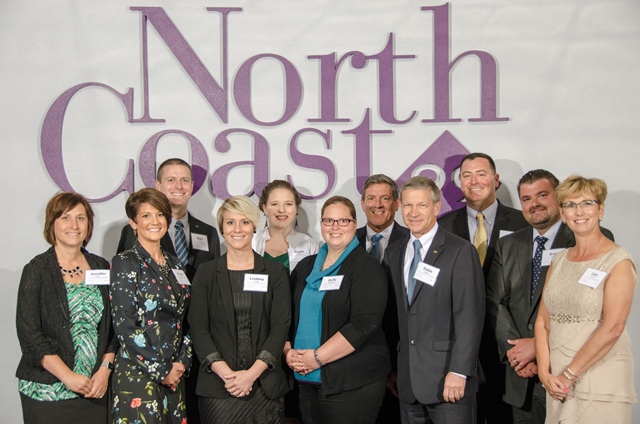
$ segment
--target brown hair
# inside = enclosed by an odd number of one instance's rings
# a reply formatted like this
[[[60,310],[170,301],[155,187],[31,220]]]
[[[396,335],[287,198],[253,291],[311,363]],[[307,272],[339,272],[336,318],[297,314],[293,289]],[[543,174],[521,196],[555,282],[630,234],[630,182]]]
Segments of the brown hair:
[[[461,160],[460,165],[461,167],[464,162],[468,160],[472,160],[480,158],[486,159],[489,162],[490,168],[495,175],[496,171],[496,168],[494,160],[488,155],[484,153],[478,152],[474,152],[476,153],[471,153],[467,155]]]
[[[521,185],[526,184],[532,184],[540,180],[544,179],[548,180],[551,185],[555,190],[558,186],[559,182],[555,175],[548,171],[543,169],[537,169],[529,171],[522,176],[517,185],[518,194],[520,194],[520,189]]]
[[[375,174],[368,177],[364,184],[362,191],[361,200],[365,201],[365,194],[368,187],[375,184],[388,184],[391,188],[393,200],[395,201],[399,198],[399,194],[397,185],[395,181],[388,176],[384,174]]]
[[[276,189],[284,189],[288,190],[293,194],[295,203],[298,209],[301,203],[301,198],[298,192],[293,185],[289,182],[285,180],[273,180],[265,186],[260,196],[259,200],[258,207],[260,211],[264,211],[264,206],[268,203],[268,198],[272,191]]]
[[[93,228],[94,213],[87,199],[80,194],[71,192],[59,192],[50,199],[46,207],[45,223],[43,232],[45,240],[52,245],[56,244],[54,225],[55,221],[65,213],[79,205],[84,207],[88,223],[87,234],[86,238],[83,242],[83,247],[87,245],[92,236]]]
[[[144,188],[132,194],[127,200],[125,205],[125,209],[127,217],[135,222],[139,209],[142,204],[146,203],[154,207],[159,211],[163,213],[168,226],[171,220],[171,206],[166,196],[159,190],[152,188]]]
[[[161,164],[158,169],[156,175],[156,179],[157,181],[161,181],[162,176],[162,172],[165,167],[171,165],[179,165],[187,167],[190,172],[192,180],[193,178],[193,174],[191,166],[187,162],[182,159],[178,158],[170,158],[161,163]]]
[[[596,178],[586,178],[575,174],[570,176],[566,179],[557,187],[555,192],[557,201],[561,206],[564,201],[567,198],[574,195],[591,194],[595,197],[599,204],[603,204],[607,196],[607,186],[604,180]]]
[[[324,213],[324,210],[329,206],[335,204],[342,204],[347,207],[350,213],[352,219],[356,220],[356,211],[354,205],[351,200],[345,197],[337,195],[330,198],[326,200],[322,207],[321,212],[321,218]]]

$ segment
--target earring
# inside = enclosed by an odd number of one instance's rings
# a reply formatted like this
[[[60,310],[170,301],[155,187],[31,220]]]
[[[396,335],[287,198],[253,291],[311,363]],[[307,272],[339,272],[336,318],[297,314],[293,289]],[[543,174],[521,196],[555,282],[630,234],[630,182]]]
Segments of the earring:
[[[298,227],[298,221],[297,216],[294,223],[294,228],[297,229]]]
[[[133,229],[134,236],[137,237],[137,229]]]

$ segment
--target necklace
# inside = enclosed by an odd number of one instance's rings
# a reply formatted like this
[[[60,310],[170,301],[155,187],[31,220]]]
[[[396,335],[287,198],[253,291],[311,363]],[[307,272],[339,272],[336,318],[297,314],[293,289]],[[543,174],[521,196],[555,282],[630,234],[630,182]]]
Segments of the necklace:
[[[83,275],[83,271],[81,270],[79,265],[74,268],[70,270],[65,269],[60,265],[59,264],[59,269],[60,269],[63,276],[67,275],[71,278],[75,277],[73,276],[79,277],[82,273]]]

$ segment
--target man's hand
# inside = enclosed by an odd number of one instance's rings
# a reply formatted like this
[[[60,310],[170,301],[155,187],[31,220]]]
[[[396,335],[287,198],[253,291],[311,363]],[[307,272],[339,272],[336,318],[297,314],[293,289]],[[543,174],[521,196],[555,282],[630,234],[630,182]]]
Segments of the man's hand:
[[[523,339],[509,340],[506,341],[510,344],[514,346],[507,351],[507,357],[512,368],[517,372],[521,371],[525,367],[531,362],[535,360],[535,347],[533,338],[521,338]]]
[[[445,376],[443,395],[445,402],[449,402],[454,403],[463,398],[466,384],[466,378],[450,372]]]

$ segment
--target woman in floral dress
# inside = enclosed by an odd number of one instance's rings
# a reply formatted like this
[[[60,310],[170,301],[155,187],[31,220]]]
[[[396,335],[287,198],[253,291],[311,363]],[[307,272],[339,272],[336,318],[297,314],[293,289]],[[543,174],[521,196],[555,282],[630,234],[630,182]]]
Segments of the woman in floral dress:
[[[112,379],[113,404],[112,408],[114,423],[179,423],[186,424],[186,413],[183,375],[189,369],[191,360],[191,346],[189,337],[183,333],[183,319],[188,306],[190,293],[182,265],[178,259],[162,250],[160,242],[167,230],[171,213],[170,205],[165,195],[154,189],[143,189],[130,196],[125,205],[126,212],[137,239],[133,248],[115,256],[112,261],[110,294],[114,329],[121,346],[115,361],[115,370]]]

